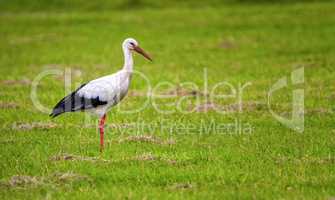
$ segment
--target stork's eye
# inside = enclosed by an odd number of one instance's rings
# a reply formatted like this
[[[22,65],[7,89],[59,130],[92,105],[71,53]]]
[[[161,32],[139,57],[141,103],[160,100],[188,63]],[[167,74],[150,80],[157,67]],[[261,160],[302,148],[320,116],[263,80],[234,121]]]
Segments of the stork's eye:
[[[129,43],[133,46],[134,46],[136,45],[132,42]]]

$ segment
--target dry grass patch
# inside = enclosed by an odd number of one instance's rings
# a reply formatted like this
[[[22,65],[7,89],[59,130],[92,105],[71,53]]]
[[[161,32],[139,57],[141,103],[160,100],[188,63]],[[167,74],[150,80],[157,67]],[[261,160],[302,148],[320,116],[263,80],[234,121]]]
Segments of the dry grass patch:
[[[310,108],[312,109],[307,109],[306,112],[306,114],[332,114],[334,113],[332,109],[322,108]]]
[[[137,135],[135,136],[130,136],[126,138],[122,139],[119,141],[120,143],[125,142],[144,142],[156,144],[165,145],[172,145],[176,144],[175,140],[171,139],[164,140],[160,138],[150,135]]]
[[[168,164],[173,165],[177,163],[177,161],[176,160],[164,158],[153,155],[150,151],[149,153],[145,153],[140,155],[135,156],[129,159],[129,160],[136,161],[162,161]]]
[[[128,96],[137,97],[145,97],[150,96],[150,93],[146,92],[148,93],[142,91],[132,90],[128,92]]]
[[[186,88],[179,85],[178,86],[170,90],[163,92],[160,94],[157,95],[161,95],[165,96],[167,95],[172,96],[176,96],[180,97],[185,96],[195,96],[193,97],[200,96],[207,96],[203,92],[195,89]]]
[[[107,160],[95,157],[89,157],[79,156],[68,154],[60,154],[58,155],[53,156],[48,160],[55,161],[81,161],[98,162],[109,162],[109,160]]]
[[[196,112],[204,112],[213,111],[223,108],[219,105],[211,102],[205,102],[207,103],[200,104],[196,106],[195,109]],[[194,107],[190,108],[190,110],[193,110],[194,108],[192,108]]]
[[[15,175],[10,178],[6,181],[1,181],[1,185],[6,187],[9,188],[21,188],[34,187],[53,184],[51,185],[58,185],[76,182],[82,182],[82,181],[91,183],[94,181],[88,176],[79,174],[71,172],[65,172],[63,173],[57,172],[48,176],[42,177],[37,176],[19,175]]]
[[[60,183],[65,183],[81,181],[92,182],[93,180],[88,176],[75,173],[71,172],[60,173],[58,172],[53,174],[52,173],[52,177],[55,182]]]
[[[219,44],[219,48],[226,49],[236,49],[238,47],[236,43],[234,41],[230,40],[226,40],[228,39],[225,40],[220,43]]]
[[[25,78],[18,80],[1,80],[0,83],[2,85],[14,86],[18,85],[22,85],[26,86],[31,84],[31,81],[29,79]]]
[[[144,154],[138,155],[132,158],[132,160],[143,161],[149,161],[156,160],[159,158],[150,153],[146,153]]]
[[[192,189],[193,187],[193,185],[189,183],[176,183],[167,187],[169,188],[167,189],[172,190],[179,190]]]
[[[198,90],[186,88],[181,86],[178,86],[174,88],[169,90],[163,91],[159,93],[153,93],[141,91],[132,90],[128,92],[128,94],[129,96],[140,97],[161,96],[177,97],[190,96],[204,96],[206,95],[202,92]]]
[[[12,102],[0,102],[0,109],[16,109],[20,107],[19,104]]]
[[[247,102],[243,102],[240,104],[232,104],[224,105],[211,102],[207,102],[196,106],[195,109],[196,112],[207,112],[211,111],[224,112],[234,113],[235,112],[242,112],[246,111],[249,112],[254,111],[267,109],[267,105],[264,103],[259,102],[255,101],[251,101]],[[193,110],[194,108],[190,108],[190,110]]]
[[[3,186],[12,187],[32,187],[40,185],[43,183],[41,179],[41,178],[33,176],[21,175],[13,175],[9,180],[1,182]]]
[[[50,122],[36,122],[26,123],[16,122],[12,124],[12,129],[17,130],[24,130],[41,129],[50,129],[58,127],[58,125],[54,123]]]

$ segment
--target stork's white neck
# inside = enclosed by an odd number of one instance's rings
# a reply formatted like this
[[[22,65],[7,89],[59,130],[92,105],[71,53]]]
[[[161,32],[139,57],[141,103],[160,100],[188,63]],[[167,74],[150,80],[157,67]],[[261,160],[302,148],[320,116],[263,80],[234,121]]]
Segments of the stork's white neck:
[[[133,61],[132,52],[127,48],[123,47],[124,59],[124,63],[123,70],[125,70],[129,72],[132,72],[133,70]]]

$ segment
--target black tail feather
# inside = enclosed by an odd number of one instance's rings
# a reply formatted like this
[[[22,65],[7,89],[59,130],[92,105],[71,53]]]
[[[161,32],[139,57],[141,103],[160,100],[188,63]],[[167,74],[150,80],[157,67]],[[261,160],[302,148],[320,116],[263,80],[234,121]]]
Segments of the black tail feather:
[[[66,112],[65,105],[65,99],[69,98],[70,95],[73,95],[71,94],[65,97],[57,103],[55,107],[53,109],[49,116],[53,118],[54,118],[63,113]]]
[[[54,118],[63,113],[68,112],[74,112],[79,110],[83,110],[87,109],[94,108],[100,105],[104,105],[108,103],[109,102],[104,101],[100,101],[98,97],[92,99],[88,99],[84,97],[80,97],[76,92],[87,84],[83,84],[83,85],[73,92],[59,101],[53,109],[51,114],[49,116],[53,118]]]

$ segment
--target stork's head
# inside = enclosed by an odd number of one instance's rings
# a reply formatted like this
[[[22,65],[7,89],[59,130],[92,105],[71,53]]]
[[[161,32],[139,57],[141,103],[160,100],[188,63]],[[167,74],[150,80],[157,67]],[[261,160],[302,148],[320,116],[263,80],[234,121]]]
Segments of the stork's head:
[[[142,55],[149,60],[152,61],[152,59],[149,55],[149,54],[145,52],[142,48],[139,47],[138,43],[135,39],[131,38],[127,38],[126,41],[125,39],[122,45],[123,49],[127,49],[131,51],[134,51]]]

